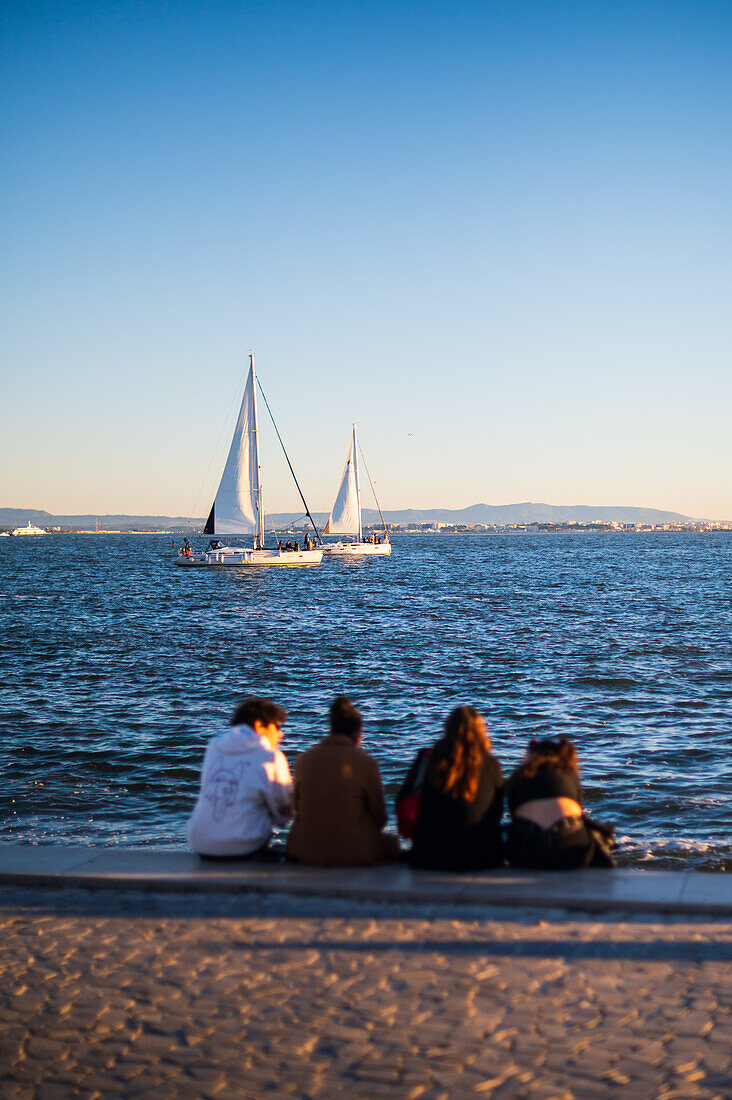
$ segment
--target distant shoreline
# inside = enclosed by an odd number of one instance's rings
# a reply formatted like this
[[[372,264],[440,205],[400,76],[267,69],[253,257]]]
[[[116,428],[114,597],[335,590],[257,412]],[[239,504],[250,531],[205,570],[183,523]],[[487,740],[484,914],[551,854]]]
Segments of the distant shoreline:
[[[601,525],[657,528],[666,525],[696,527],[700,525],[729,525],[732,517],[690,515],[648,507],[575,505],[553,505],[535,502],[496,505],[480,503],[461,508],[386,509],[382,513],[372,508],[361,509],[364,527],[386,524],[395,530],[419,530],[436,528],[492,530],[544,526],[553,529],[560,527],[596,527]],[[98,528],[108,531],[173,532],[201,531],[205,523],[205,516],[140,513],[54,513],[41,509],[0,507],[0,530],[32,524],[43,528],[95,532]],[[267,513],[266,521],[268,529],[281,530],[302,528],[309,518],[302,512],[272,510]],[[329,513],[311,509],[310,516],[318,527],[325,526]]]
[[[732,523],[699,521],[686,524],[663,524],[555,523],[542,523],[470,526],[466,525],[441,525],[437,527],[406,527],[396,524],[388,524],[390,536],[396,538],[407,536],[487,535],[544,533],[565,534],[598,534],[701,533],[732,532]],[[94,529],[63,527],[53,527],[45,530],[44,534],[67,536],[71,535],[98,536],[118,535],[131,536],[152,536],[172,538],[187,536],[199,538],[209,537],[190,527],[183,527],[176,529]],[[269,535],[301,532],[309,529],[309,525],[299,524],[266,529]],[[363,530],[370,530],[371,524]]]

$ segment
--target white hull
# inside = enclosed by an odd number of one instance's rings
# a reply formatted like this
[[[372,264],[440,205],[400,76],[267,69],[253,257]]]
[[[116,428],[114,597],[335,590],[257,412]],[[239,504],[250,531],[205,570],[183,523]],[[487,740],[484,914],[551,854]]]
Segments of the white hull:
[[[344,543],[324,544],[323,549],[324,553],[328,556],[358,557],[363,556],[389,556],[391,553],[391,542],[384,542],[380,544],[358,542],[356,543]]]
[[[179,555],[174,562],[177,566],[190,568],[201,567],[248,567],[271,566],[287,567],[302,566],[318,566],[321,562],[323,554],[321,549],[294,551],[286,551],[232,547],[223,547],[217,550],[191,552],[191,556]]]
[[[46,530],[33,525],[29,522],[26,527],[19,527],[13,530],[11,534],[16,537],[21,536],[39,536],[47,534]]]

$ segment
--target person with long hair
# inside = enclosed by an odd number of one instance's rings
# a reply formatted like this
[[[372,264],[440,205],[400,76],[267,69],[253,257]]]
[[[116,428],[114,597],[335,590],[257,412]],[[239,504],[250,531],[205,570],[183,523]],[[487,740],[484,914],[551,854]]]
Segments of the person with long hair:
[[[612,829],[593,821],[584,814],[577,753],[574,745],[565,738],[556,739],[532,740],[520,765],[514,770],[507,784],[507,802],[512,816],[507,835],[507,853],[510,864],[520,868],[565,870],[591,866],[614,866],[610,853]]]
[[[477,870],[496,866],[503,862],[500,825],[503,806],[503,774],[500,764],[491,752],[491,744],[482,715],[472,706],[463,705],[452,710],[445,723],[444,734],[431,749],[416,823],[410,860],[414,867],[445,870]],[[410,786],[410,773],[402,790]]]

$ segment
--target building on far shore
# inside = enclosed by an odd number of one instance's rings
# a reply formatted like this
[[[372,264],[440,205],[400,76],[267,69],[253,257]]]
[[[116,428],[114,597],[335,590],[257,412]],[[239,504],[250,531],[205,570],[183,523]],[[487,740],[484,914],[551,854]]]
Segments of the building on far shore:
[[[695,533],[704,532],[732,531],[732,522],[720,521],[700,521],[652,524],[598,520],[586,522],[568,520],[558,522],[538,521],[527,523],[493,524],[451,524],[443,522],[402,524],[390,523],[389,528],[391,534],[418,534],[422,535],[524,532],[592,532],[605,533],[691,532]]]

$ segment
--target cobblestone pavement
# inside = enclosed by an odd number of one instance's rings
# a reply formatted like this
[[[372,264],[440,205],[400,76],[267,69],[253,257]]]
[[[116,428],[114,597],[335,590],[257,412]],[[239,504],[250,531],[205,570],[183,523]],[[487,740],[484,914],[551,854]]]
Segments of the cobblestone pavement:
[[[152,895],[138,893],[6,890],[0,893],[0,1097],[11,1098],[208,1097],[228,1098],[273,1097],[525,1098],[533,1100],[732,1098],[732,923],[599,920],[563,914],[385,906],[280,897]]]

